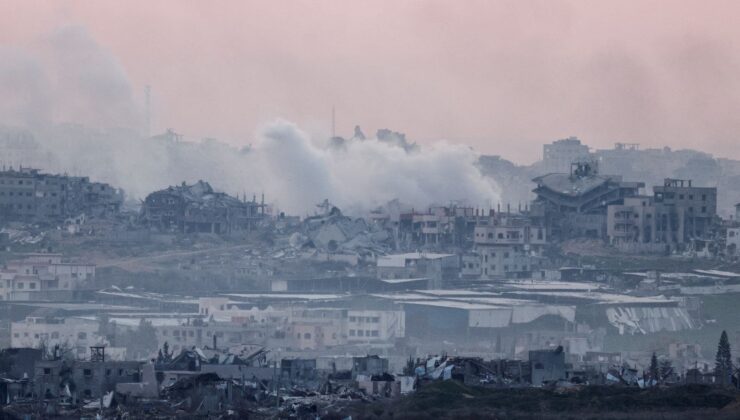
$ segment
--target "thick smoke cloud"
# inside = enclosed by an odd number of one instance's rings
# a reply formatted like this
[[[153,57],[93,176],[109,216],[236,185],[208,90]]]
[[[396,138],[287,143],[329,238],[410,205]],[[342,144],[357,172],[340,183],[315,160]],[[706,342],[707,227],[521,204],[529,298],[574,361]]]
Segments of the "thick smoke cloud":
[[[293,211],[303,210],[308,201],[326,198],[343,208],[362,211],[395,199],[418,208],[433,204],[447,204],[451,201],[483,206],[499,201],[499,190],[493,181],[482,176],[476,166],[477,155],[467,147],[441,142],[415,152],[407,152],[403,148],[374,139],[362,140],[349,140],[341,149],[316,146],[307,135],[291,124],[283,121],[277,121],[266,126],[260,133],[259,141],[249,156],[261,169],[260,173],[268,176],[263,178],[263,186],[278,195],[280,204]]]
[[[482,176],[476,167],[477,154],[467,147],[441,142],[424,148],[407,150],[397,144],[372,139],[347,141],[342,148],[331,147],[321,138],[312,138],[292,123],[276,120],[259,128],[250,146],[237,147],[216,140],[184,141],[175,135],[144,138],[141,101],[132,95],[133,89],[118,61],[96,42],[83,27],[67,27],[56,31],[44,40],[39,48],[31,50],[0,50],[0,94],[4,99],[0,111],[0,125],[21,127],[32,132],[37,144],[19,164],[34,165],[46,171],[80,174],[124,188],[131,198],[140,199],[150,192],[171,185],[203,179],[224,192],[250,197],[264,192],[268,202],[274,202],[280,210],[295,214],[309,214],[324,198],[350,212],[364,212],[394,199],[418,208],[455,201],[483,207],[499,201],[499,190],[493,181]]]

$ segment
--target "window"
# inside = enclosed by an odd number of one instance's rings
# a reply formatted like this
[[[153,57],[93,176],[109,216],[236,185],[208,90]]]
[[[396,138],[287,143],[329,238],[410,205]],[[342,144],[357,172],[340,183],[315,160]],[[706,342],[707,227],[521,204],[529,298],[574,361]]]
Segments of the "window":
[[[106,369],[105,374],[105,376],[111,376],[112,371],[110,370],[112,369]]]
[[[350,322],[356,322],[356,317],[354,316],[350,316],[349,319]]]
[[[32,289],[36,289],[36,284],[35,282],[31,282],[30,284],[29,282],[29,288]]]
[[[46,375],[51,375],[51,368],[43,368],[43,374]]]
[[[357,334],[359,337],[363,337],[364,336],[364,332],[363,330],[359,330],[358,329]]]
[[[311,339],[311,334],[309,333],[304,333],[304,339]]]
[[[707,212],[707,208],[706,206],[702,206],[702,213],[706,213]]]
[[[51,334],[51,338],[54,339],[58,339],[59,337],[59,333],[57,332],[52,332]]]
[[[87,377],[91,377],[93,374],[91,369],[84,369],[83,371],[83,375]]]
[[[377,330],[373,330],[372,332],[372,336],[375,337],[379,337],[379,331]]]
[[[87,336],[86,332],[79,332],[78,335],[78,339],[83,340],[84,340],[88,337]]]
[[[354,337],[356,335],[356,331],[354,329],[350,329],[349,332],[349,336]]]
[[[706,201],[707,197],[706,193],[705,195],[704,193],[702,196],[702,201]]]

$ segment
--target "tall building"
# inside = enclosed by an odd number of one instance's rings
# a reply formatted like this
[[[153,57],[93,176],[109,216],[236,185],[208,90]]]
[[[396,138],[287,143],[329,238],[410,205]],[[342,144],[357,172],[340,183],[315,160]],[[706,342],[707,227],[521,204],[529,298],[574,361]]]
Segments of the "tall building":
[[[43,173],[36,169],[22,168],[15,170],[13,168],[0,171],[0,220],[18,221],[42,223],[52,223],[83,214],[90,216],[99,216],[118,213],[124,200],[124,192],[104,183],[91,182],[88,177],[76,177]]]
[[[545,227],[532,224],[530,218],[519,215],[504,214],[498,213],[494,223],[487,226],[479,226],[475,228],[474,239],[474,254],[477,255],[478,261],[466,260],[466,264],[479,264],[480,279],[489,279],[511,277],[527,277],[537,267],[539,260],[536,256],[541,255],[542,248],[547,244],[547,236]]]
[[[557,140],[550,144],[543,145],[543,156],[542,160],[545,173],[565,173],[569,172],[571,165],[575,162],[582,161],[590,158],[589,148],[585,145],[576,137],[569,137],[569,138]]]

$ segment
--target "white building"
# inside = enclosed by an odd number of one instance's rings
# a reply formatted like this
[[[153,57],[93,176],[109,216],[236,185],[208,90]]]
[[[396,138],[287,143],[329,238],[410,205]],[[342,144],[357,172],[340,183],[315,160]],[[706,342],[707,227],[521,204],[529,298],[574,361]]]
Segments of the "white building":
[[[92,284],[95,276],[95,265],[86,263],[78,263],[63,259],[62,254],[51,254],[40,253],[36,254],[27,254],[23,259],[8,261],[0,271],[0,300],[28,300],[51,299],[68,295],[73,291]]]
[[[467,265],[472,266],[470,272],[479,271],[481,279],[488,279],[509,277],[524,277],[529,275],[536,267],[538,261],[537,257],[547,243],[546,228],[532,225],[524,219],[501,217],[495,225],[475,227],[474,236],[475,252],[479,259],[479,268],[469,255],[465,260]]]
[[[57,310],[39,309],[21,321],[11,323],[11,346],[16,348],[23,347],[39,348],[43,347],[50,349],[57,345],[66,350],[72,350],[77,357],[84,357],[90,346],[106,344],[104,338],[98,335],[99,325],[98,321],[83,318],[62,316]]]
[[[379,342],[391,342],[397,338],[401,338],[405,336],[405,313],[401,311],[377,310],[348,310],[347,317],[346,330],[347,341],[350,343],[359,343],[366,342],[370,343]]]
[[[570,137],[565,139],[557,140],[550,144],[543,145],[543,156],[542,160],[545,173],[569,173],[572,163],[589,158],[590,154],[588,146],[584,145],[577,137]]]
[[[457,279],[458,277],[460,265],[460,258],[454,254],[443,254],[415,252],[416,253],[397,254],[378,257],[377,264],[377,277],[380,279],[416,279],[427,278],[429,281],[429,287],[435,289],[443,287],[445,282]]]

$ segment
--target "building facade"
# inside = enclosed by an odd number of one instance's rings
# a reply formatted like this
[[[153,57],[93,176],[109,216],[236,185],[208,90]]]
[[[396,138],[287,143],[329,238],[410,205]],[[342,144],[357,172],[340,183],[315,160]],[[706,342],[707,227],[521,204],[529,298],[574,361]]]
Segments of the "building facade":
[[[64,175],[45,174],[35,169],[21,168],[0,171],[0,220],[46,223],[55,223],[84,214],[91,216],[102,216],[119,213],[124,200],[124,192],[104,183],[91,182],[88,177],[75,177]]]

